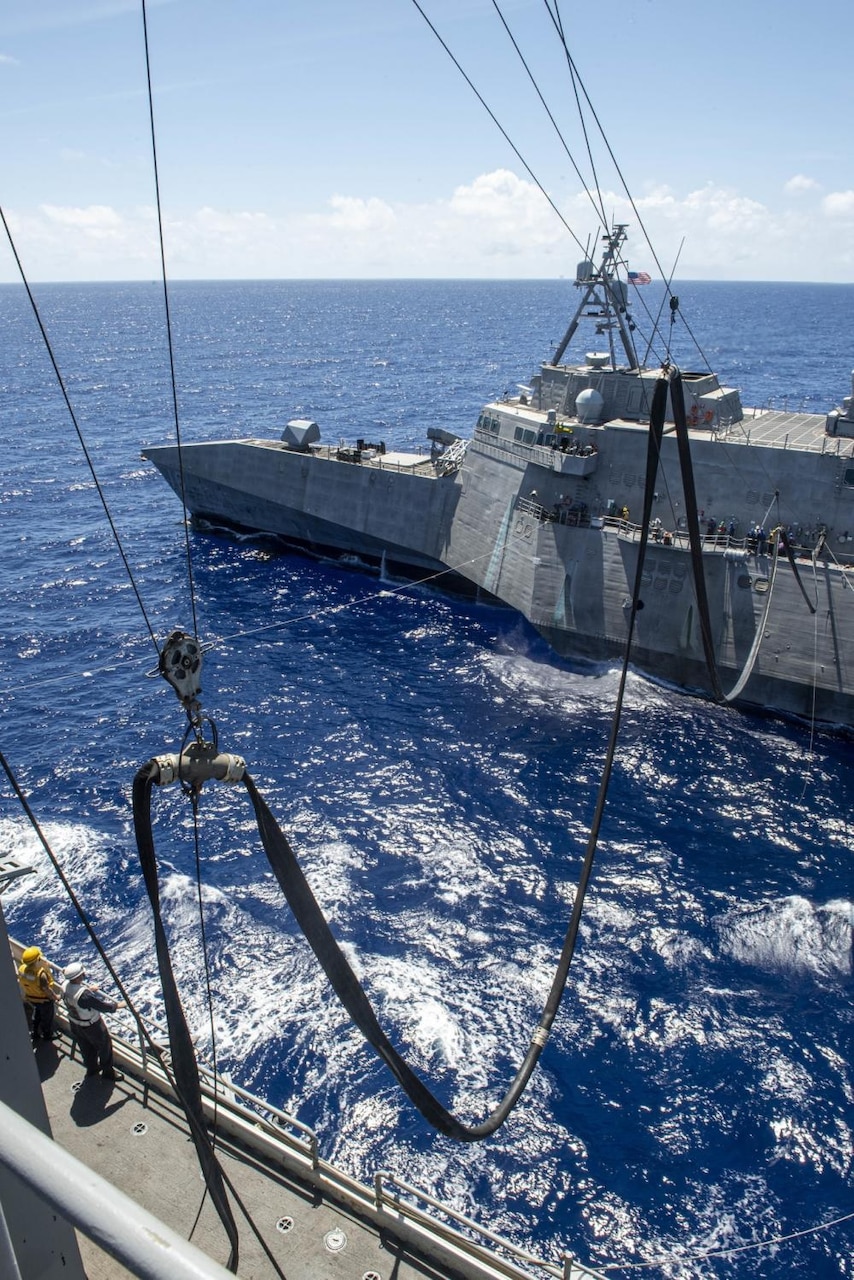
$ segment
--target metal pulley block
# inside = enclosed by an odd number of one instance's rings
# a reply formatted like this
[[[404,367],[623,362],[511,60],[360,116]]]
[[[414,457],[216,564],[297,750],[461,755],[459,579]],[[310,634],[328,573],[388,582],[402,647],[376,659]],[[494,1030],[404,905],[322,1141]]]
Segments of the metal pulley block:
[[[195,637],[179,630],[172,632],[165,642],[159,658],[159,672],[173,687],[182,703],[189,710],[196,701],[201,689],[202,649]]]

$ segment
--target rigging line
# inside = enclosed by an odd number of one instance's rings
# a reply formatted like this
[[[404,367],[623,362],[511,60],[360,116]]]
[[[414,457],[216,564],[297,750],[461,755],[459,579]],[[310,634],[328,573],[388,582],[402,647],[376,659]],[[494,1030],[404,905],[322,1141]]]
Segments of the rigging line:
[[[573,156],[558,124],[546,101],[532,72],[496,0],[492,0],[493,5],[542,105],[569,160],[591,203],[598,218],[607,226],[607,219],[602,200],[595,168],[588,143],[588,154],[593,171],[594,181],[599,203],[598,208],[592,193]],[[576,102],[578,105],[578,96],[576,90]],[[584,129],[584,122],[582,117],[582,129]]]
[[[313,621],[342,612],[385,595],[395,596],[432,582],[448,574],[452,574],[469,565],[493,556],[491,551],[424,577],[393,586],[383,584],[380,589],[358,596],[339,605],[324,606],[310,612],[294,616],[275,622],[214,638],[202,646],[205,654],[232,642],[307,621]],[[86,679],[120,670],[118,664],[99,667],[89,667],[70,676],[60,676],[39,680],[39,689],[56,684],[63,684],[73,678]],[[21,685],[9,685],[0,690],[0,697],[13,696],[27,692],[31,697],[32,689],[31,681]],[[160,674],[158,670],[149,674]]]
[[[91,922],[90,918],[76,894],[43,831],[15,775],[4,755],[0,750],[0,765],[5,773],[22,808],[46,854],[83,926],[133,1018],[136,1023],[139,1036],[146,1044],[152,1055],[156,1057],[169,1079],[169,1071],[162,1057],[163,1047],[155,1040],[113,965]]]
[[[42,679],[38,679],[38,689],[66,683],[76,679],[84,680],[92,678],[96,675],[103,675],[109,673],[114,673],[119,670],[119,664],[99,667],[93,667],[89,666],[84,670],[65,675]],[[33,691],[31,678],[18,685],[12,684],[0,689],[0,697],[15,696],[25,693],[32,697]]]
[[[649,358],[654,342],[660,331],[660,324],[665,305],[672,296],[672,284],[685,241],[685,237],[683,236],[676,254],[670,274],[665,281],[665,289],[660,302],[657,315],[655,320],[637,288],[636,292],[641,300],[642,305],[653,326],[652,336],[647,346],[642,363],[645,367]],[[668,361],[672,358],[672,337],[674,312],[671,307],[669,334],[665,342],[666,357]]]
[[[481,1124],[466,1126],[444,1108],[390,1042],[381,1027],[366,994],[323,915],[291,847],[247,772],[242,779],[252,802],[262,843],[275,875],[295,917],[345,1009],[422,1115],[439,1131],[461,1142],[479,1141],[493,1134],[505,1121],[526,1088],[547,1040],[562,999],[575,949],[585,895],[589,884],[615,756],[636,616],[641,606],[640,595],[660,446],[663,432],[668,386],[666,377],[657,381],[653,402],[648,444],[643,516],[631,611],[618,694],[594,817],[568,927],[551,987],[525,1057],[502,1101]],[[149,814],[149,831],[137,836],[139,847],[151,842]]]
[[[761,523],[763,528],[767,524],[770,518],[772,510],[776,503],[779,519],[779,491],[775,489],[774,494]]]
[[[146,0],[141,1],[151,143],[158,229],[158,234],[170,375],[170,381],[175,432],[178,455],[181,497],[185,513],[187,509],[182,444],[179,415],[173,339],[166,265],[155,126],[146,4]],[[184,525],[185,554],[194,637],[198,640],[198,628],[189,526],[185,514]]]
[[[584,246],[522,154],[476,87],[425,12],[418,0],[410,0],[414,5],[450,59],[488,114],[534,183],[555,213],[560,221],[580,250],[584,252]]]
[[[448,574],[452,574],[467,566],[484,559],[490,559],[495,552],[492,550],[426,576],[394,586],[382,585],[379,591],[367,592],[339,605],[323,606],[316,610],[279,621],[213,639],[205,644],[204,649],[206,653],[225,644],[238,640],[306,621],[315,621],[322,617],[330,616],[375,599],[383,595],[396,596],[434,581]]]
[[[37,324],[80,444],[112,533],[117,548],[153,644],[159,656],[159,647],[116,526],[72,405],[49,338],[38,307],[28,281],[2,207],[0,207],[0,217]]]
[[[720,388],[719,380],[716,373],[699,340],[693,331],[688,320],[680,308],[679,313],[680,317],[688,333],[708,372],[713,375],[718,386]]]
[[[555,27],[569,63],[578,77],[580,87],[607,151],[617,173],[630,205],[657,267],[663,279],[666,277],[648,232],[605,132],[569,50],[564,35],[557,0],[553,0],[555,12],[553,13],[548,0],[544,0],[546,9]]]
[[[670,335],[662,336],[660,321],[665,304],[671,295],[670,290],[673,277],[673,273],[664,281],[665,289],[659,305],[658,316],[654,318],[641,289],[637,284],[633,282],[634,296],[632,305],[639,305],[652,327],[651,335],[646,339],[647,345],[643,361],[638,361],[639,367],[646,367],[650,355],[657,340],[663,341],[664,349],[662,354],[655,353],[657,362],[660,367],[666,367],[671,361],[670,351],[671,351]],[[628,259],[621,254],[618,263],[628,274],[629,268]],[[636,329],[641,318],[639,312],[633,312]],[[640,337],[644,336],[642,331]]]
[[[832,560],[841,573],[845,585],[849,590],[854,588],[849,580],[846,570],[846,566],[841,563],[826,542],[824,543],[823,550]],[[813,562],[815,562],[818,546],[813,551]]]
[[[616,1263],[597,1266],[596,1270],[600,1272],[660,1268],[674,1264],[683,1266],[687,1263],[714,1257],[727,1257],[746,1252],[769,1248],[808,1236],[820,1233],[854,1219],[854,1213],[848,1213],[816,1225],[761,1241],[756,1241],[723,1249],[718,1249],[683,1255],[670,1255],[653,1261]]]
[[[135,1022],[139,1036],[158,1063],[181,1105],[185,1105],[180,1084],[164,1054],[164,1046],[153,1037],[144,1019],[136,1008],[133,1000],[113,966],[107,953],[99,939],[89,918],[66,876],[4,754],[0,750],[0,764],[8,779],[13,790],[62,885],[69,899]],[[241,1198],[233,1186],[227,1174],[223,1173],[225,1183],[277,1274],[283,1280],[284,1276]]]
[[[610,224],[605,213],[603,198],[586,122],[579,96],[577,77],[573,65],[568,61],[568,66],[577,110],[598,201],[598,205],[605,226],[613,225],[613,218]],[[558,11],[556,2],[555,8],[559,24],[559,30],[563,48],[566,53],[566,44],[563,38],[562,20]]]

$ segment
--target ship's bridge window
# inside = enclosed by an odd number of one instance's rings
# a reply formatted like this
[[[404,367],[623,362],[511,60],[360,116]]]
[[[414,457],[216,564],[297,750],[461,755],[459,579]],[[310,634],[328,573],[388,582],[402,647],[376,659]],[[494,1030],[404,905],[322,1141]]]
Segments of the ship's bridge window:
[[[854,468],[848,467],[845,471],[843,477],[843,484],[847,487],[854,487]]]
[[[520,426],[516,426],[514,434],[514,439],[518,442],[523,442],[527,444],[533,444],[536,438],[536,433],[530,429],[525,429]]]

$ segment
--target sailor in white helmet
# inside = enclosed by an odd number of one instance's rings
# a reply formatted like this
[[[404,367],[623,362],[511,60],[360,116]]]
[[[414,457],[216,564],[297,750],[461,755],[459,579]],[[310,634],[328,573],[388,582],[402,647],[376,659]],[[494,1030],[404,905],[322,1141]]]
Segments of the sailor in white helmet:
[[[81,962],[73,962],[64,968],[62,991],[67,1010],[71,1032],[79,1047],[88,1078],[100,1074],[107,1079],[116,1080],[121,1078],[114,1069],[112,1039],[101,1013],[127,1008],[124,1001],[112,1001],[102,996],[97,988],[86,983],[86,972]]]

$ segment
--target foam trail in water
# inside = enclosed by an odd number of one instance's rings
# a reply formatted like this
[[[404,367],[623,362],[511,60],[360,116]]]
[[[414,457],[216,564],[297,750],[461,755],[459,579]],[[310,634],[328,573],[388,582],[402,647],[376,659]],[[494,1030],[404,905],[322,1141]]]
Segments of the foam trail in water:
[[[845,978],[852,975],[852,940],[854,936],[854,903],[843,898],[818,905],[800,896],[790,896],[780,900],[745,909],[734,909],[721,918],[718,926],[723,950],[737,960],[772,973],[797,973],[823,979]]]

